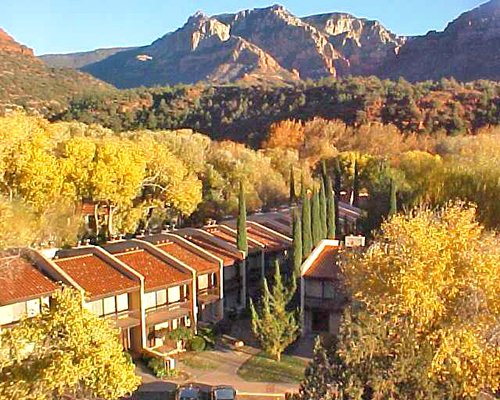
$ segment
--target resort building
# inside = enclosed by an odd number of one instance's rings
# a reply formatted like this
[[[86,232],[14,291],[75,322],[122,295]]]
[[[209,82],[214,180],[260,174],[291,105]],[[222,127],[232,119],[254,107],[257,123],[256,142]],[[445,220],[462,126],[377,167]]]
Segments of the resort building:
[[[301,281],[300,285],[302,325],[302,335],[324,333],[337,334],[343,310],[347,303],[347,298],[345,293],[340,269],[338,264],[339,260],[339,242],[335,240],[323,240],[314,250],[301,267]]]

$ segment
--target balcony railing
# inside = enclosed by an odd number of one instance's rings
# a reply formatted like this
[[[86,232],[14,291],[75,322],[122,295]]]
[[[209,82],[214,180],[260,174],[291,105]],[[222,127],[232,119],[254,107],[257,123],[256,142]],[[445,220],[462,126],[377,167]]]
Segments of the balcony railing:
[[[179,318],[189,314],[191,310],[191,304],[190,299],[186,298],[177,302],[164,305],[146,310],[146,319],[148,324],[156,324],[167,321]]]
[[[306,295],[305,300],[305,309],[322,309],[334,311],[340,311],[344,308],[347,303],[347,299],[346,296],[338,294],[333,298],[310,297]]]
[[[122,328],[128,328],[140,325],[140,310],[126,310],[124,311],[112,314],[106,315],[104,317],[111,320],[115,322],[116,326]]]
[[[212,287],[210,288],[203,289],[199,291],[198,292],[198,303],[202,304],[206,304],[214,302],[220,299],[220,292],[218,287]]]

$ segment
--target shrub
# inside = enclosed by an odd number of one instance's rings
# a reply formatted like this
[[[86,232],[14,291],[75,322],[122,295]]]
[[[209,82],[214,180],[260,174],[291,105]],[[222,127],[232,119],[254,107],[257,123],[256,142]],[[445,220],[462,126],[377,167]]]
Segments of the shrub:
[[[205,350],[206,346],[206,342],[204,338],[199,336],[196,336],[192,338],[189,343],[189,348],[190,350],[200,352]]]
[[[167,369],[164,361],[158,358],[150,358],[148,362],[147,363],[148,368],[151,370],[156,377],[161,378],[172,377],[177,376],[177,370],[173,369]]]

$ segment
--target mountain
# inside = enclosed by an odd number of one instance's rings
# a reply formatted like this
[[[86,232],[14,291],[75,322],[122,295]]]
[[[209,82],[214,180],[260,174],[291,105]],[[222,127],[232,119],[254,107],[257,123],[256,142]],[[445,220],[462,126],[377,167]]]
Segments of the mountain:
[[[397,78],[401,76],[411,81],[437,80],[443,77],[452,77],[462,81],[469,81],[477,79],[485,79],[500,80],[500,0],[493,0],[459,16],[455,21],[449,24],[443,32],[430,32],[425,36],[410,38],[401,49],[396,57],[388,60],[379,72],[380,77]]]
[[[58,68],[69,68],[78,69],[90,64],[100,61],[108,57],[120,52],[133,49],[133,47],[117,47],[113,48],[98,49],[91,51],[74,53],[64,54],[48,54],[39,56],[40,59],[45,62],[48,66]]]
[[[274,58],[259,47],[241,37],[232,35],[230,26],[202,13],[195,13],[183,27],[172,33],[167,34],[150,45],[118,53],[99,62],[85,66],[82,70],[122,88],[132,87],[142,85],[149,86],[182,83],[193,83],[204,80],[221,83],[239,80],[258,80],[262,78],[273,80],[295,80],[294,74],[282,67]]]
[[[327,35],[329,41],[342,55],[349,63],[348,72],[353,75],[373,75],[377,73],[380,67],[388,57],[390,58],[397,54],[406,41],[406,37],[400,37],[388,30],[378,21],[355,17],[346,13],[333,13],[327,14],[315,15],[303,18],[304,21],[317,28]]]
[[[82,70],[122,88],[183,83],[190,84],[202,81],[218,84],[240,81],[250,82],[291,82],[301,79],[319,79],[325,77],[370,76],[395,79],[402,77],[414,81],[452,77],[465,81],[477,79],[500,79],[500,0],[491,1],[462,15],[442,32],[432,32],[420,37],[402,37],[388,30],[378,21],[361,18],[345,13],[329,13],[298,18],[280,5],[228,14],[209,16],[199,12],[189,18],[183,27],[160,38],[149,45],[130,49],[102,49],[94,52],[45,57],[46,62],[61,65],[81,66]]]
[[[49,107],[54,110],[60,110],[67,106],[69,99],[76,95],[87,93],[106,92],[113,90],[111,86],[89,75],[75,70],[51,68],[34,56],[31,49],[17,42],[3,30],[0,28],[0,108],[8,108],[21,105],[30,108],[35,108],[42,111]]]

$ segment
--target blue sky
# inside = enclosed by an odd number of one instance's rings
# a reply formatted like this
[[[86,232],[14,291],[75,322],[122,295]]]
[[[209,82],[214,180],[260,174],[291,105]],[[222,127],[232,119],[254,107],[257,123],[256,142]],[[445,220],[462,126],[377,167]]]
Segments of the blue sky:
[[[0,16],[0,26],[20,42],[34,48],[36,54],[61,53],[89,50],[102,47],[146,45],[168,32],[176,29],[182,25],[190,15],[199,10],[212,14],[238,11],[242,9],[270,6],[274,3],[282,4],[293,13],[299,16],[336,11],[348,12],[357,16],[380,20],[383,24],[397,34],[408,35],[424,34],[430,30],[443,30],[448,22],[464,12],[485,2],[486,0],[304,0],[263,1],[259,0],[131,0],[2,0]]]

